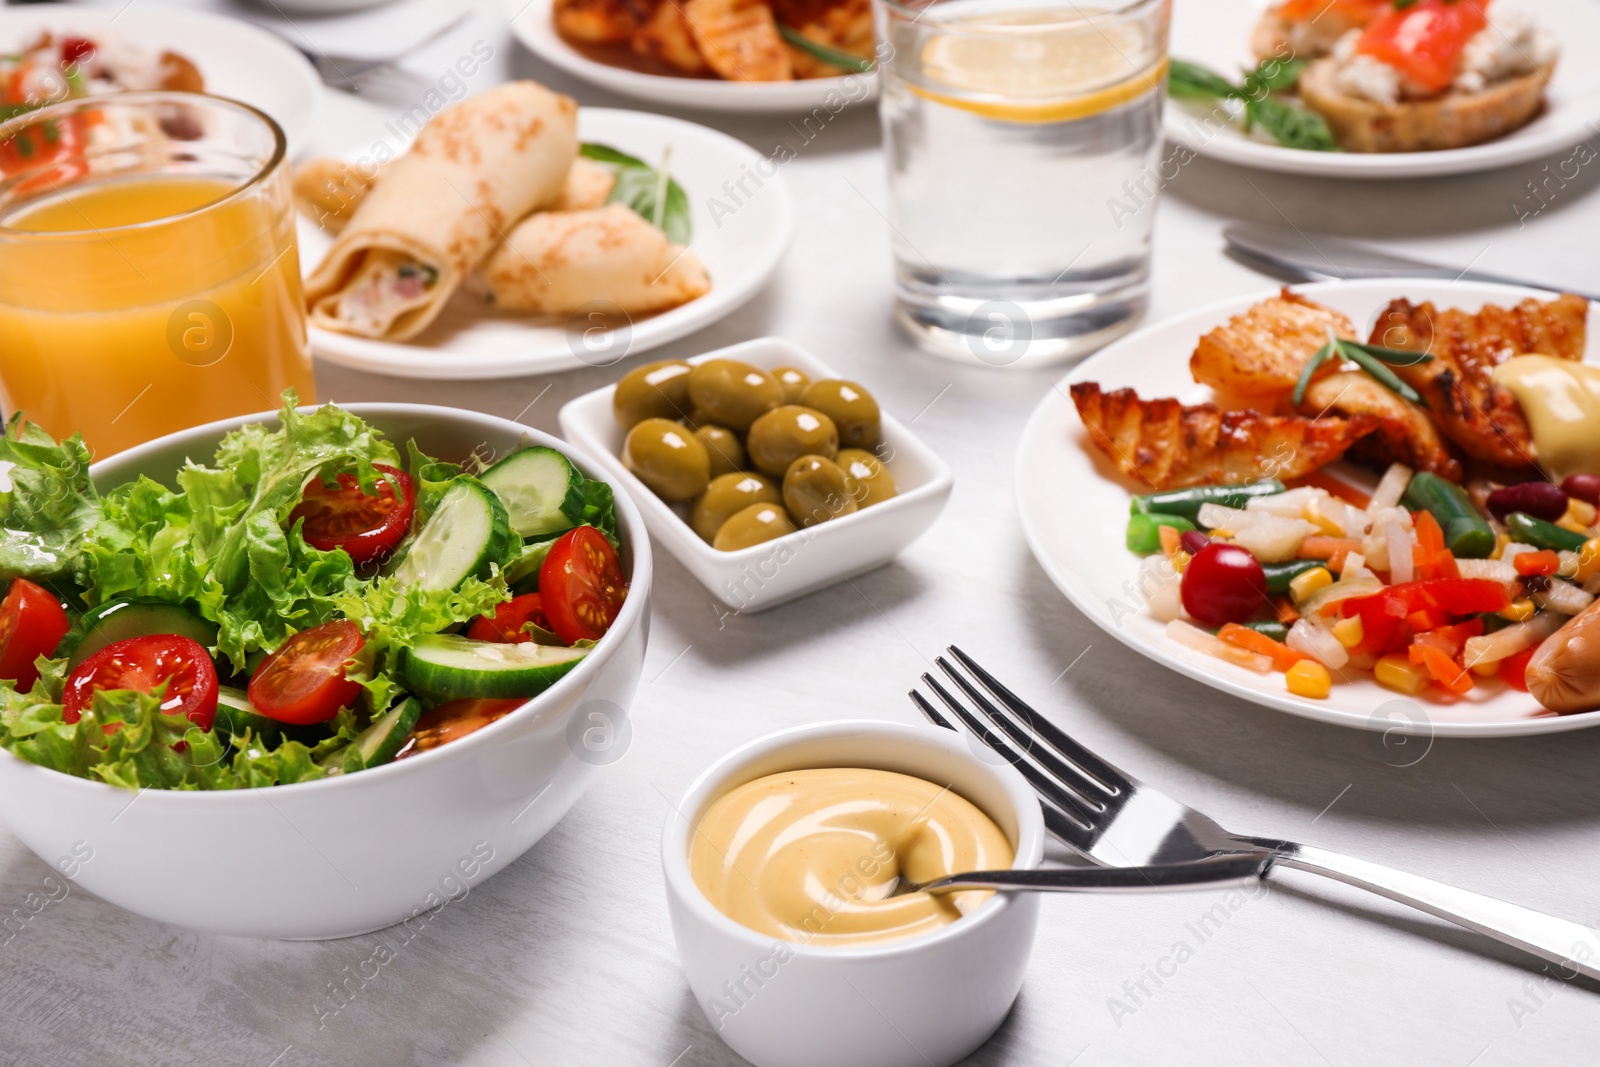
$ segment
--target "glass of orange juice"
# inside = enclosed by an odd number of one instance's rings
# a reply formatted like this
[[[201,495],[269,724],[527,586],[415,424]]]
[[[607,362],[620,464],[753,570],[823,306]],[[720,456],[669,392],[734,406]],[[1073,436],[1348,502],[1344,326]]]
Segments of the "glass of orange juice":
[[[196,93],[135,92],[63,102],[0,123],[0,403],[8,414],[20,410],[58,438],[79,431],[99,458],[188,426],[278,406],[280,392],[293,385],[307,401],[314,398],[284,134],[270,117],[244,104]]]

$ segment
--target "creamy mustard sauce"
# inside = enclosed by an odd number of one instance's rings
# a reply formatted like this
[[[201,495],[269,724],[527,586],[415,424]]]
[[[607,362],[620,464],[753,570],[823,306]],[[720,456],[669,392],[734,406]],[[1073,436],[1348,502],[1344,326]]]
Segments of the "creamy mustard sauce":
[[[737,787],[714,801],[699,824],[690,847],[690,873],[714,907],[746,927],[793,942],[837,946],[876,942],[928,933],[969,914],[992,894],[985,890],[934,895],[919,893],[890,897],[900,876],[917,883],[955,873],[1010,867],[1015,853],[1005,835],[987,815],[948,788],[912,776],[870,769],[833,768],[801,770],[768,776]]]
[[[1518,401],[1530,427],[1539,465],[1557,481],[1573,474],[1600,474],[1600,367],[1532,353],[1509,359],[1494,370],[1493,381],[1510,391]]]

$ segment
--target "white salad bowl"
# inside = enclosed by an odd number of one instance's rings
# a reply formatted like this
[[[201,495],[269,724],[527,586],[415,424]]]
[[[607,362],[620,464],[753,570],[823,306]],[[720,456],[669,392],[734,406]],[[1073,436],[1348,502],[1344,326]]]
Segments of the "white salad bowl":
[[[768,735],[731,752],[700,775],[680,799],[662,834],[663,866],[674,938],[694,996],[721,1039],[757,1067],[943,1067],[969,1055],[1000,1027],[1020,990],[1037,928],[1039,895],[997,893],[971,914],[930,934],[862,946],[828,947],[780,941],[743,926],[716,909],[700,891],[690,872],[689,851],[692,835],[709,806],[727,791],[766,775],[807,768],[849,767],[895,771],[945,785],[987,813],[1012,842],[1017,869],[1039,866],[1045,831],[1039,803],[1023,777],[1007,763],[979,758],[959,733],[928,727],[862,720],[812,724]]]
[[[140,915],[192,929],[233,935],[296,939],[347,937],[427,915],[512,862],[547,833],[574,803],[597,768],[620,753],[591,746],[595,725],[621,729],[641,673],[648,633],[651,555],[642,520],[624,492],[618,491],[616,510],[631,591],[612,629],[577,666],[543,693],[489,726],[427,753],[366,771],[307,783],[234,791],[127,790],[34,765],[0,749],[0,815],[29,848],[86,890]],[[557,439],[505,419],[462,410],[405,404],[345,404],[400,445],[413,437],[426,452],[447,459],[464,458],[475,449],[500,455],[528,443],[558,448],[587,476],[615,483],[598,463]],[[184,458],[209,459],[222,435],[240,425],[277,420],[269,413],[219,421],[159,439],[93,465],[90,472],[102,490],[143,474],[169,485]]]
[[[621,458],[626,433],[611,413],[615,384],[575,398],[560,410],[560,424],[565,438],[596,456],[616,481],[626,487],[644,515],[649,531],[720,601],[734,611],[755,613],[881,566],[900,553],[935,521],[951,494],[954,478],[947,464],[888,412],[882,412],[882,442],[877,452],[895,482],[898,494],[889,500],[767,542],[736,551],[718,551],[696,534],[687,521],[687,506],[667,504],[626,468]],[[796,367],[814,380],[845,377],[799,346],[783,338],[769,337],[744,342],[687,359],[692,365],[715,359],[737,359],[768,370],[782,366]]]

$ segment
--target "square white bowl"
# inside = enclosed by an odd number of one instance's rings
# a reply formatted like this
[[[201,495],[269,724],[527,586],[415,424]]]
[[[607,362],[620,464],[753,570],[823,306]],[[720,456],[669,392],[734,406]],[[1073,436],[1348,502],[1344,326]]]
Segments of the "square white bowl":
[[[661,499],[626,468],[621,458],[625,432],[612,415],[614,384],[573,399],[562,408],[559,419],[564,438],[591,455],[626,489],[642,513],[650,536],[676,558],[723,604],[741,613],[763,610],[886,564],[926,530],[942,510],[954,487],[950,468],[891,414],[882,413],[882,442],[877,451],[895,482],[898,495],[878,504],[749,548],[728,552],[716,550],[696,534],[687,521],[687,506],[674,507]],[[768,370],[785,365],[798,368],[814,380],[844,377],[807,351],[784,338],[760,338],[690,358],[691,365],[719,358],[740,360]]]

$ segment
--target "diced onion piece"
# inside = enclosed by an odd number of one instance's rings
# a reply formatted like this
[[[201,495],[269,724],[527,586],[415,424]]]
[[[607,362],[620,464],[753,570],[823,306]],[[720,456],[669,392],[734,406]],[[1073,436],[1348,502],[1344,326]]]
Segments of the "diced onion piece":
[[[1335,671],[1349,662],[1349,653],[1331,632],[1318,626],[1309,619],[1302,617],[1290,628],[1285,642],[1290,648],[1308,655]]]
[[[1410,583],[1414,578],[1414,563],[1413,550],[1415,543],[1414,533],[1405,529],[1398,521],[1391,520],[1385,524],[1385,536],[1391,582],[1398,584]]]
[[[1141,564],[1138,587],[1145,597],[1147,607],[1153,617],[1162,622],[1168,622],[1181,618],[1182,612],[1180,576],[1169,559],[1162,556],[1147,557]]]
[[[1383,591],[1385,587],[1382,581],[1370,575],[1336,582],[1321,589],[1305,600],[1298,608],[1302,616],[1312,616],[1327,607],[1350,598],[1372,595]]]
[[[1493,633],[1466,639],[1463,650],[1463,663],[1469,670],[1492,664],[1540,643],[1557,629],[1561,620],[1553,615],[1538,615],[1530,620],[1512,625]]]
[[[1373,493],[1367,511],[1374,513],[1382,509],[1394,507],[1398,505],[1414,473],[1412,469],[1402,463],[1393,463],[1385,473]]]
[[[1317,532],[1317,527],[1301,519],[1289,519],[1257,513],[1249,525],[1235,530],[1234,541],[1264,563],[1283,562],[1295,558],[1301,543],[1309,535]]]
[[[1227,643],[1214,636],[1184,621],[1175,620],[1168,623],[1166,632],[1169,637],[1181,644],[1220,659],[1259,673],[1269,673],[1272,669],[1272,661],[1267,657]]]
[[[1372,517],[1366,512],[1346,502],[1342,507],[1343,521],[1346,536],[1351,538],[1360,537],[1373,527]]]
[[[1545,591],[1533,593],[1533,600],[1543,608],[1564,615],[1575,615],[1587,608],[1595,599],[1594,595],[1564,581],[1552,580]]]
[[[1568,550],[1559,550],[1558,555],[1560,561],[1557,573],[1560,577],[1567,579],[1574,579],[1579,572],[1581,561],[1579,553]]]
[[[1504,559],[1499,560],[1483,559],[1457,559],[1457,566],[1460,577],[1464,579],[1487,579],[1499,582],[1509,587],[1518,577],[1514,564]]]
[[[1198,524],[1204,529],[1237,529],[1250,523],[1252,519],[1252,514],[1242,509],[1237,509],[1211,503],[1203,503],[1198,512]]]
[[[1366,561],[1364,555],[1359,552],[1349,552],[1346,557],[1340,576],[1341,580],[1348,580],[1361,577],[1375,577],[1372,571],[1366,567]]]
[[[1287,518],[1298,518],[1309,503],[1316,502],[1324,504],[1329,495],[1326,491],[1316,487],[1306,486],[1276,494],[1251,498],[1246,504],[1246,510],[1252,512],[1265,513]]]

